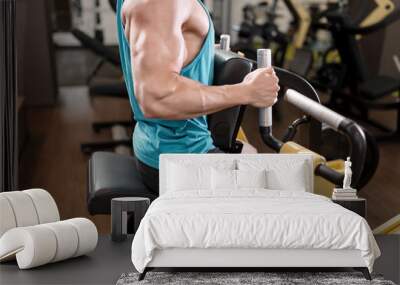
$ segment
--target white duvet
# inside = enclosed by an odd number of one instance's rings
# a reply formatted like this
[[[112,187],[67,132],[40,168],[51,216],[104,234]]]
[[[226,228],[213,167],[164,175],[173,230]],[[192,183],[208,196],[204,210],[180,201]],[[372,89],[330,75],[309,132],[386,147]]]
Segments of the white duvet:
[[[367,267],[371,272],[374,260],[381,254],[366,220],[354,213],[332,202],[328,198],[306,192],[292,191],[274,191],[262,189],[243,189],[239,191],[221,191],[217,193],[194,191],[174,192],[165,194],[154,201],[141,222],[132,244],[132,261],[136,269],[141,273],[152,258],[155,249],[175,248],[228,248],[321,249],[359,249]]]

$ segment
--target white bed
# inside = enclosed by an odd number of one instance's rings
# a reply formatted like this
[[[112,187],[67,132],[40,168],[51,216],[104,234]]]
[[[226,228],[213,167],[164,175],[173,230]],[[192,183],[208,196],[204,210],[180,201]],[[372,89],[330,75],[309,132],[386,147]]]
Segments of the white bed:
[[[313,194],[313,169],[311,156],[305,155],[260,154],[250,155],[205,154],[201,155],[169,155],[160,156],[160,197],[153,202],[141,223],[132,244],[132,261],[137,270],[145,274],[148,269],[158,267],[239,267],[348,267],[363,268],[366,278],[372,270],[373,263],[380,253],[367,222],[360,216],[332,202],[328,198]],[[229,177],[234,177],[234,186],[231,182]]]

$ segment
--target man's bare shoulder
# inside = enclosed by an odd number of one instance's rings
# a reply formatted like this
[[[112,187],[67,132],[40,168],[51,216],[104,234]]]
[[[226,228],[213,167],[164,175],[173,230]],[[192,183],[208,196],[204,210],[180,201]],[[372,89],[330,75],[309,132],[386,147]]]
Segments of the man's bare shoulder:
[[[193,0],[125,0],[122,9],[122,13],[125,17],[129,18],[133,18],[137,21],[138,20],[146,20],[150,19],[156,21],[169,16],[182,16],[190,14],[193,8]]]

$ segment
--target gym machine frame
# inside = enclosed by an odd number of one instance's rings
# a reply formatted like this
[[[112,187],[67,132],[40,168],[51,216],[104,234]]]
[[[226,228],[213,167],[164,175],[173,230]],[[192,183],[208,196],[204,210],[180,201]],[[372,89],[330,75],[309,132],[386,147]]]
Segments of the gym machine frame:
[[[362,128],[353,121],[329,109],[321,104],[317,93],[313,87],[306,81],[300,77],[281,68],[273,67],[279,79],[280,84],[284,87],[288,85],[289,81],[291,86],[296,86],[296,91],[292,89],[283,90],[277,100],[283,99],[307,114],[305,118],[297,119],[301,123],[310,123],[310,137],[309,146],[313,151],[318,152],[319,140],[314,138],[320,138],[321,128],[321,123],[324,123],[346,136],[350,143],[351,147],[350,156],[353,163],[353,178],[352,187],[359,188],[363,180],[362,177],[367,155],[367,141],[366,136]],[[273,134],[272,129],[272,107],[259,110],[259,129],[261,137],[264,143],[278,153],[284,144],[293,139],[295,132],[289,128],[284,140],[277,139]],[[344,175],[328,167],[324,164],[319,164],[315,169],[315,175],[320,176],[337,185],[341,185]],[[271,66],[270,50],[262,49],[257,50],[257,65],[253,62],[253,66],[262,67]]]

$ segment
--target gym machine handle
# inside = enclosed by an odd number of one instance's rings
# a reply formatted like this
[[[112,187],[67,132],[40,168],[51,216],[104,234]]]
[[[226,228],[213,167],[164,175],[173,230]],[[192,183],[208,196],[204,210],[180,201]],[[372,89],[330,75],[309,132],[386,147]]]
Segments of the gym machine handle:
[[[265,68],[270,67],[272,66],[271,61],[271,50],[269,49],[258,49],[257,52],[257,68]],[[267,107],[269,108],[261,108],[259,111],[259,125],[265,127],[269,127],[272,131],[272,107]]]
[[[220,49],[226,51],[230,51],[230,35],[226,34],[222,34],[220,37]]]
[[[282,139],[283,143],[293,140],[296,135],[298,127],[303,124],[311,122],[310,121],[310,117],[306,115],[304,115],[300,118],[298,118],[290,124],[287,130]]]
[[[282,143],[273,136],[272,131],[272,107],[266,108],[259,108],[259,129],[263,142],[272,148],[277,151],[282,147]],[[272,54],[270,49],[257,49],[257,68],[263,68],[272,66],[271,60]]]
[[[364,132],[360,126],[351,120],[344,117],[319,103],[314,101],[294,90],[288,89],[284,95],[284,99],[305,113],[317,120],[328,125],[329,126],[342,133],[347,137],[350,142],[351,150],[350,155],[351,159],[356,165],[353,170],[353,179],[356,183],[360,180],[365,162],[367,150],[367,140]],[[336,184],[341,184],[343,177],[343,175],[324,165],[320,165],[316,170],[316,174]]]
[[[346,118],[339,114],[324,106],[319,103],[312,100],[292,89],[288,89],[284,96],[285,101],[290,103],[319,121],[327,124],[336,130],[338,130],[339,126],[342,121],[346,119]]]
[[[321,164],[317,166],[314,173],[315,173],[315,175],[322,177],[336,185],[342,185],[344,177],[344,175],[343,174],[336,171],[323,164]]]

